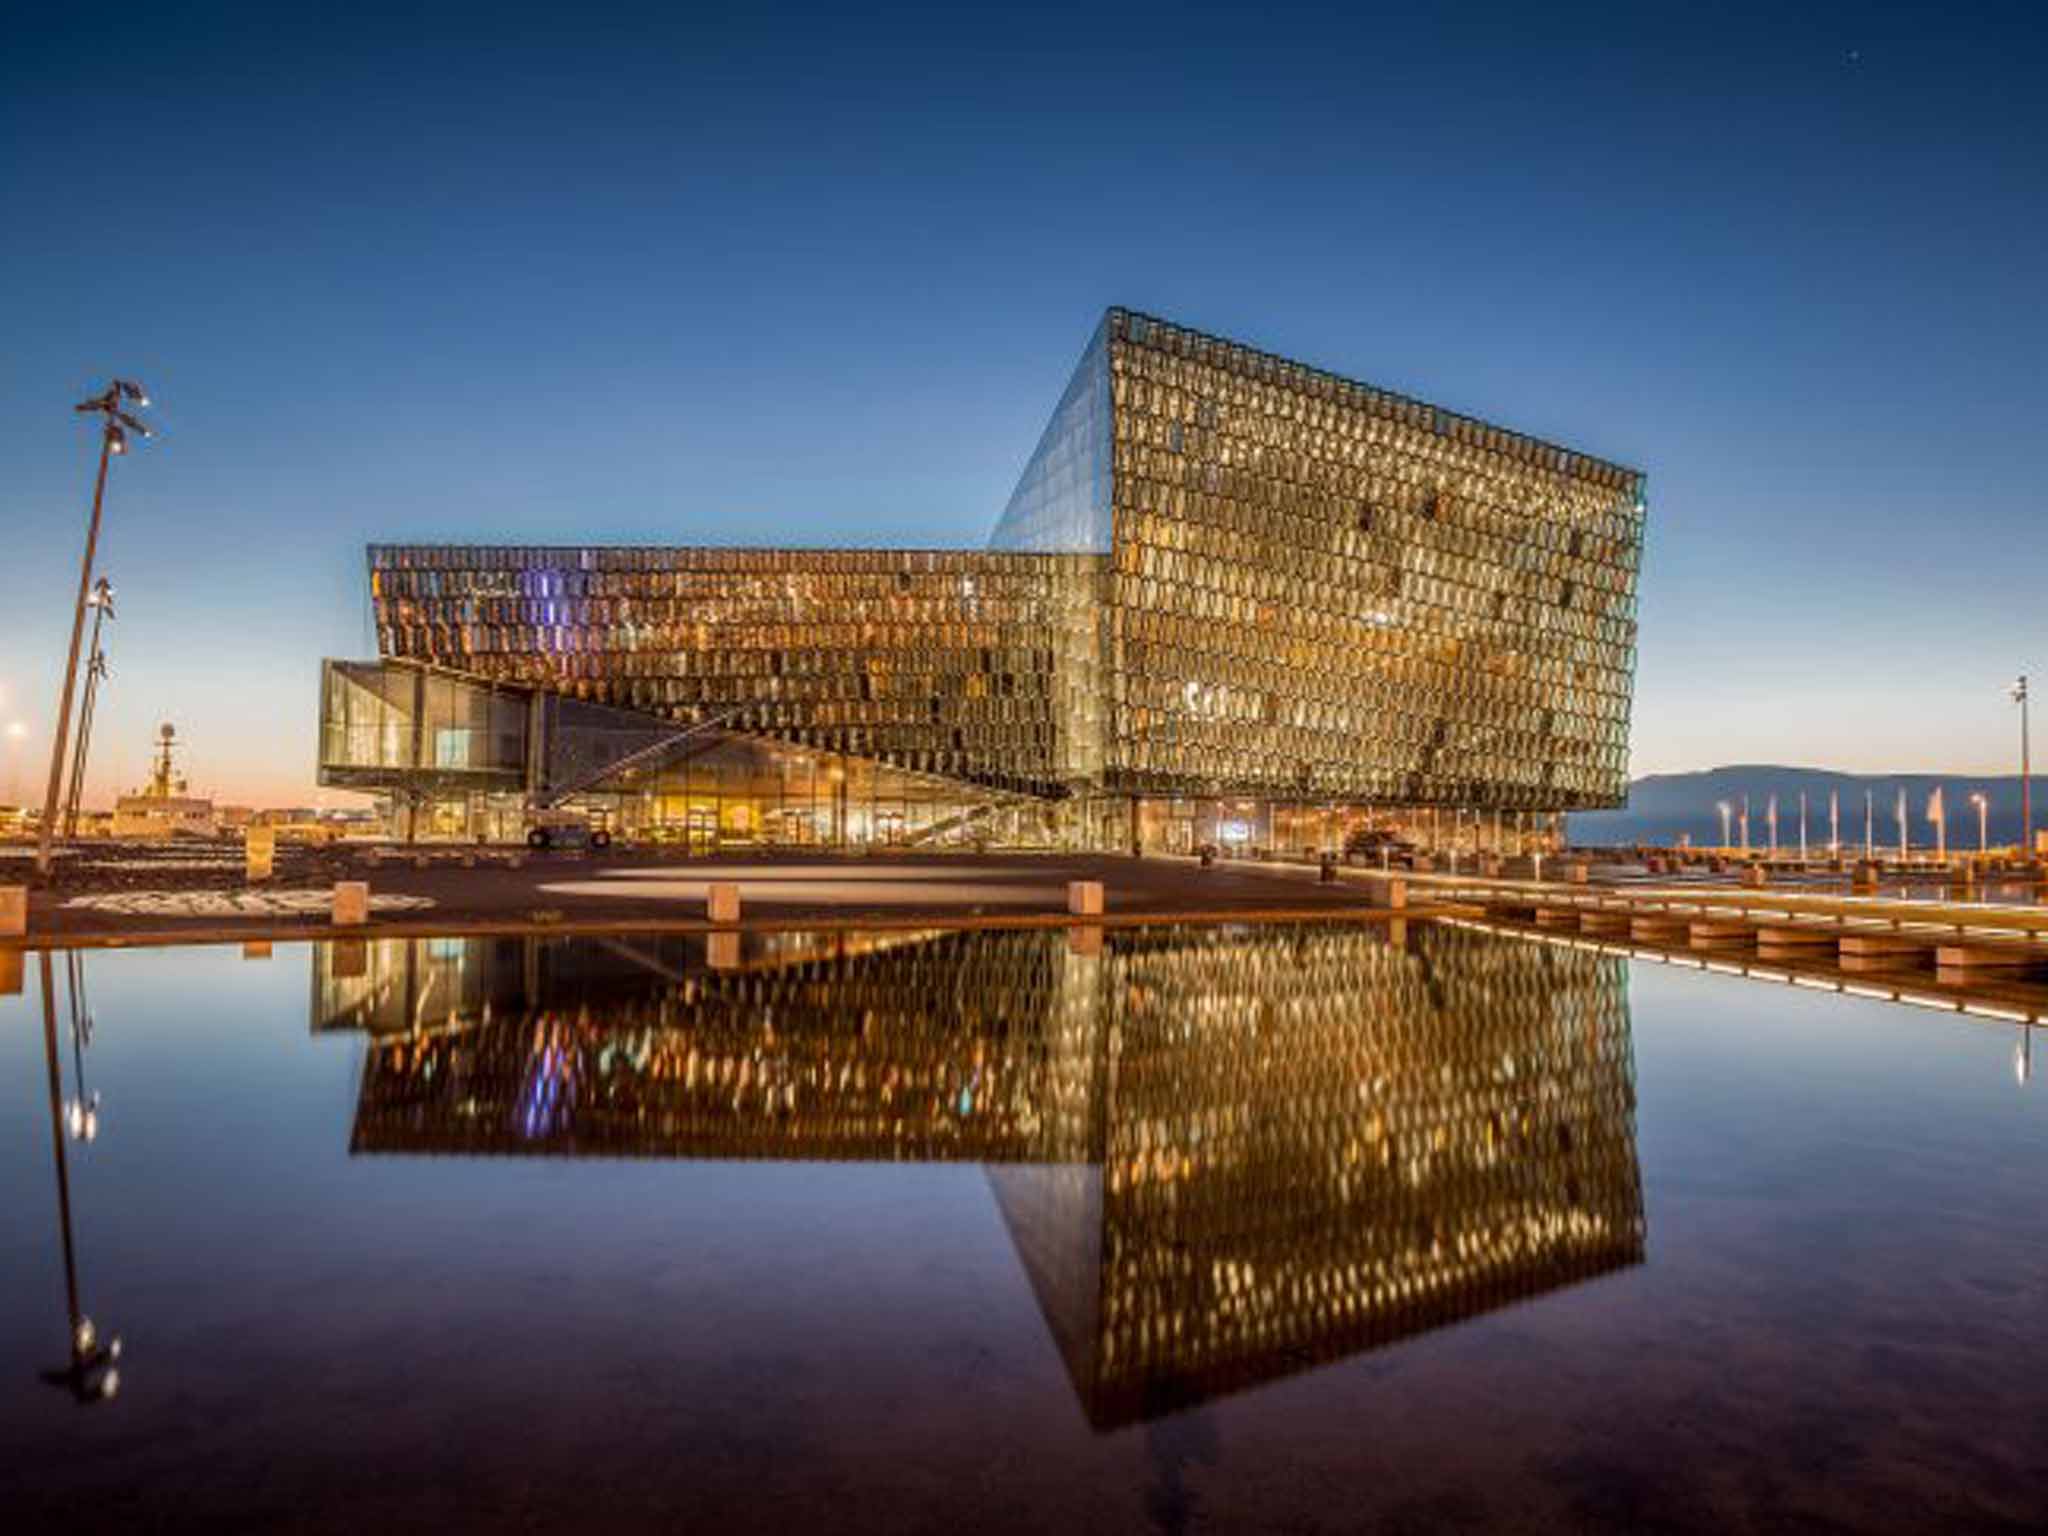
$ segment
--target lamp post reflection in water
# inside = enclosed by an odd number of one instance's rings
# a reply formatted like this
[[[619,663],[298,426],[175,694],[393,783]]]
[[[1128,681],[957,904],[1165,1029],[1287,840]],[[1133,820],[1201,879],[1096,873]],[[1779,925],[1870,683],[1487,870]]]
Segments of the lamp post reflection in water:
[[[69,1363],[63,1367],[44,1371],[41,1378],[50,1384],[67,1388],[80,1404],[91,1404],[114,1397],[120,1386],[118,1365],[123,1345],[117,1335],[102,1342],[97,1327],[81,1308],[71,1214],[63,1098],[57,1039],[53,964],[47,949],[39,956],[51,1131],[63,1257],[69,1339]]]
[[[99,1127],[100,1095],[85,1088],[83,1051],[92,1042],[93,1022],[85,995],[83,954],[67,950],[67,995],[74,1059],[74,1095],[64,1102],[66,1126],[73,1140],[90,1142],[96,1139]]]

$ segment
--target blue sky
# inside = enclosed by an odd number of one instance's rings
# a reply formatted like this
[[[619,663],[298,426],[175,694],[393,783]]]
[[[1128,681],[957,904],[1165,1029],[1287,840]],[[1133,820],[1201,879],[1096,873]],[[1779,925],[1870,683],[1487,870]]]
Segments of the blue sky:
[[[2006,767],[2013,730],[2000,685],[2022,665],[2048,675],[2041,460],[2044,252],[2048,252],[2048,26],[2027,7],[1583,7],[1332,8],[534,9],[160,7],[17,20],[0,65],[0,709],[45,750],[94,446],[69,406],[118,370],[150,384],[166,438],[116,467],[103,562],[121,594],[95,781],[103,792],[140,777],[154,720],[180,723],[196,783],[232,798],[309,799],[317,658],[370,652],[360,546],[372,539],[980,544],[1103,306],[1133,305],[1647,469],[1652,487],[1634,746],[1639,773],[1762,759],[1869,771]],[[0,738],[0,801],[27,779]]]

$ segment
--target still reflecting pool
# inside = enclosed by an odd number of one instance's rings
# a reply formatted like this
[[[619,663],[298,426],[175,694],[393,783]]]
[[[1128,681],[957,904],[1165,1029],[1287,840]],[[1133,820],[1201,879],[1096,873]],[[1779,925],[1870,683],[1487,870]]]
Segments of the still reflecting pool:
[[[0,1008],[0,1182],[9,1212],[0,1279],[0,1508],[42,1525],[210,1520],[230,1527],[504,1526],[1114,1529],[1780,1525],[2027,1527],[2048,1504],[2040,1115],[2017,1032],[1457,927],[1314,925],[698,937],[476,938],[33,957]]]

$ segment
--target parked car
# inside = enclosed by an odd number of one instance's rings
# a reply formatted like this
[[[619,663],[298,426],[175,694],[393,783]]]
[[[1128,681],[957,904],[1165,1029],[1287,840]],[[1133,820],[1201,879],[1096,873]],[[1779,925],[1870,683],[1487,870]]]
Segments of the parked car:
[[[528,846],[537,850],[558,847],[603,849],[611,846],[612,836],[608,829],[585,812],[560,808],[551,808],[528,812],[526,839]]]
[[[1416,852],[1416,845],[1403,839],[1391,830],[1377,828],[1360,828],[1351,833],[1345,842],[1345,853],[1350,854],[1369,854],[1377,856],[1383,851],[1394,856],[1408,856]]]

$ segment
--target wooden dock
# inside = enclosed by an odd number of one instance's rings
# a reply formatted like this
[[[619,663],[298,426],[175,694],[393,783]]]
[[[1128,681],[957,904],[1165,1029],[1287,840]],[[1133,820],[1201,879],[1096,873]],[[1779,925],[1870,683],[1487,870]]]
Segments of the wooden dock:
[[[1847,972],[1915,970],[2048,977],[2048,907],[1986,902],[1959,902],[1696,884],[1599,884],[1426,873],[1408,874],[1345,870],[1346,881],[1403,880],[1417,898],[1485,913],[1491,919],[1557,934],[1572,933],[1722,954],[1747,952],[1768,960],[1798,955],[1835,961]]]

